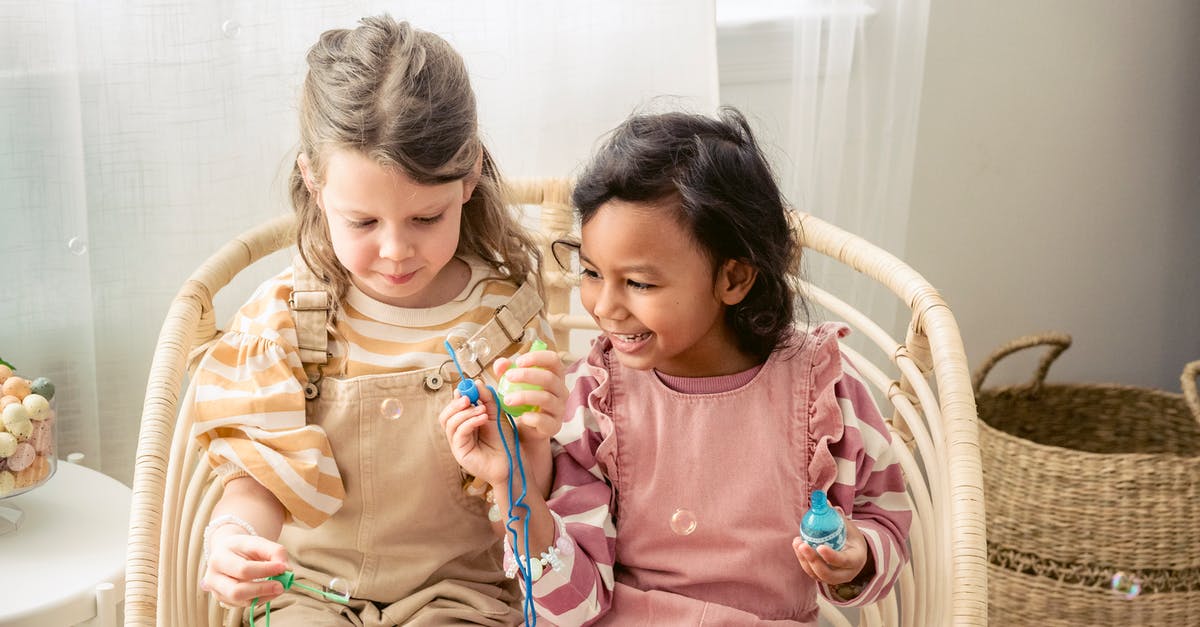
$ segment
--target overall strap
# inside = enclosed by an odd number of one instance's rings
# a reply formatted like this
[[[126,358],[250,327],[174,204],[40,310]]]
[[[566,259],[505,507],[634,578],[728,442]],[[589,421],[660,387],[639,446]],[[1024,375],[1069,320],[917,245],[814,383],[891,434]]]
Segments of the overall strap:
[[[300,255],[296,255],[293,260],[294,283],[289,305],[297,331],[299,355],[302,363],[322,365],[328,362],[328,327],[331,311],[330,297],[326,289],[304,261]]]
[[[493,349],[490,356],[483,362],[459,360],[467,376],[472,378],[477,377],[491,360],[509,346],[522,341],[526,327],[542,310],[543,302],[538,293],[534,280],[530,279],[523,282],[506,303],[497,308],[493,317],[472,336],[471,341],[481,338]]]

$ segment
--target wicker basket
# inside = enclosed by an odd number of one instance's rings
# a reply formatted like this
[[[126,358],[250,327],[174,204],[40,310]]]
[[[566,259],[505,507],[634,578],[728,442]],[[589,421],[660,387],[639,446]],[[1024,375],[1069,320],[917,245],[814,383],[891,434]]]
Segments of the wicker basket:
[[[1024,337],[998,348],[975,375],[986,501],[989,567],[989,623],[998,626],[1200,625],[1200,403],[1195,389],[1200,360],[1187,365],[1182,376],[1183,395],[1115,384],[1045,384],[1046,373],[1054,360],[1070,345],[1071,337],[1061,334]],[[1032,381],[1020,386],[980,389],[985,376],[999,360],[1019,349],[1048,346]],[[1114,588],[1114,576],[1120,573],[1125,581],[1140,581],[1141,591],[1135,596]]]

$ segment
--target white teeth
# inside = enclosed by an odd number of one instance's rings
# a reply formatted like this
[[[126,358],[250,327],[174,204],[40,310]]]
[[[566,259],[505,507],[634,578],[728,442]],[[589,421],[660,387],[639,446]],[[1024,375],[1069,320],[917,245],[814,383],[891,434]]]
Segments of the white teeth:
[[[647,332],[633,335],[623,334],[614,334],[617,338],[623,341],[632,343],[648,337],[649,333]]]

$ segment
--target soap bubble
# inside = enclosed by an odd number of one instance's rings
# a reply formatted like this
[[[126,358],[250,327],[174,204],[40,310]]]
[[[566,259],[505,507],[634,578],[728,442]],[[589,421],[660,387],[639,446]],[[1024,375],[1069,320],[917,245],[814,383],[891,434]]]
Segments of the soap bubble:
[[[333,577],[325,587],[326,591],[337,599],[332,599],[344,603],[348,603],[350,596],[350,591],[351,587],[348,580],[338,577]]]
[[[69,239],[67,243],[68,248],[74,255],[81,256],[87,252],[88,248],[87,242],[82,238],[77,236]]]
[[[381,414],[384,418],[393,419],[398,419],[404,414],[404,408],[402,402],[396,398],[387,398],[381,402],[380,409]]]
[[[225,20],[221,25],[221,30],[226,38],[236,38],[240,33],[241,27],[240,23],[234,20]]]
[[[680,508],[675,511],[670,520],[670,526],[672,531],[676,534],[682,536],[686,536],[694,532],[697,526],[697,521],[695,515],[689,510]]]
[[[479,337],[471,340],[467,344],[467,350],[464,356],[468,361],[476,361],[482,363],[486,362],[491,355],[491,348],[489,343],[485,337]]]
[[[454,351],[459,354],[460,358],[465,358],[464,352],[467,346],[470,336],[466,330],[462,328],[454,328],[447,333],[446,340]]]
[[[1126,599],[1132,599],[1138,596],[1142,589],[1142,581],[1138,577],[1121,572],[1117,572],[1112,577],[1111,584],[1111,588],[1113,592],[1122,596]]]

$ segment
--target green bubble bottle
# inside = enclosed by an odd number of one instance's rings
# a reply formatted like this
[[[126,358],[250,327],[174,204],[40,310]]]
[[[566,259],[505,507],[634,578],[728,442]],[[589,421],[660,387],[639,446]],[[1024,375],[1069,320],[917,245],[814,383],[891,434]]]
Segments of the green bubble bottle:
[[[505,403],[504,399],[512,392],[526,390],[542,390],[541,386],[526,383],[510,382],[506,376],[501,378],[497,385],[496,390],[502,410],[510,416],[517,417],[529,411],[539,411],[538,407],[533,405],[511,406]],[[530,351],[547,350],[547,345],[538,337],[531,344]]]

